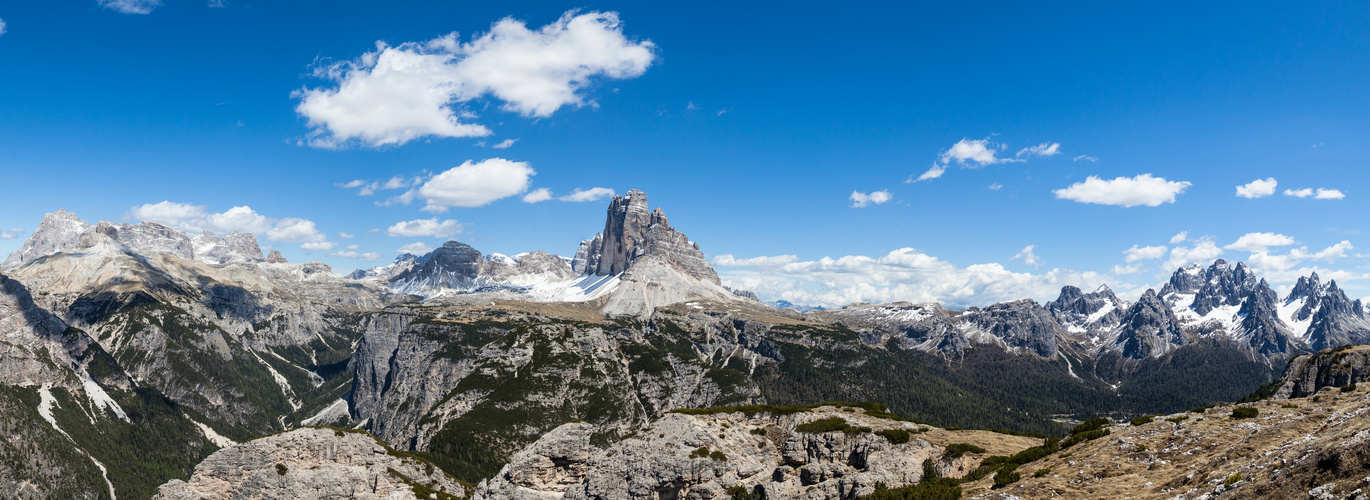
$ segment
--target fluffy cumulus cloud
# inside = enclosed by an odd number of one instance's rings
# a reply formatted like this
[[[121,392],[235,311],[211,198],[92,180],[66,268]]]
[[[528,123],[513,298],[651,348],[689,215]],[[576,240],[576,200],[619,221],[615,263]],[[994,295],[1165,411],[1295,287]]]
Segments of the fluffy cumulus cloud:
[[[1188,231],[1183,231],[1176,234],[1169,240],[1170,244],[1175,244],[1183,242],[1188,239]]]
[[[950,307],[981,306],[996,302],[1028,297],[1043,300],[1055,298],[1062,286],[1069,284],[1088,289],[1105,283],[1105,276],[1095,273],[1081,273],[1057,269],[1039,274],[1011,272],[998,263],[972,265],[963,268],[910,248],[903,248],[879,257],[851,255],[835,259],[826,257],[815,261],[799,261],[793,256],[763,257],[736,259],[729,255],[716,257],[724,282],[730,286],[755,291],[765,300],[783,299],[794,303],[835,307],[857,302],[887,302],[891,301],[940,302]]]
[[[1171,249],[1169,258],[1164,265],[1164,269],[1177,269],[1192,264],[1206,264],[1222,255],[1224,251],[1212,241],[1207,239],[1201,239],[1194,242],[1193,246],[1187,247],[1180,246]]]
[[[595,187],[588,189],[576,189],[570,194],[557,198],[562,201],[575,202],[586,202],[595,201],[614,196],[616,192],[611,188]]]
[[[419,255],[428,253],[434,250],[434,247],[422,242],[414,242],[402,246],[395,251],[399,253],[407,253]]]
[[[872,204],[879,205],[887,202],[892,199],[892,194],[886,190],[882,190],[869,193],[869,194],[856,191],[853,191],[849,198],[852,203],[852,207],[861,208]]]
[[[1342,192],[1336,189],[1323,189],[1321,188],[1316,191],[1315,199],[1342,199],[1346,197]]]
[[[1039,268],[1043,261],[1034,253],[1035,245],[1029,245],[1013,256],[1010,260],[1022,260],[1024,264]]]
[[[1054,156],[1060,153],[1060,143],[1043,143],[1038,145],[1022,149],[1014,156],[1019,157],[1030,156],[1047,157]]]
[[[499,143],[490,146],[495,149],[507,149],[513,146],[519,139],[506,139]]]
[[[1283,193],[1287,196],[1302,198],[1306,198],[1312,196],[1314,193],[1313,189],[1309,188],[1303,188],[1298,190],[1290,189],[1286,189]]]
[[[394,47],[378,41],[375,49],[354,60],[324,65],[318,68],[315,75],[330,80],[334,86],[301,89],[292,95],[301,101],[296,109],[312,129],[306,142],[317,147],[338,147],[354,144],[375,147],[403,144],[420,137],[474,137],[491,135],[489,128],[469,121],[477,117],[462,105],[487,94],[503,102],[502,108],[529,117],[546,117],[565,106],[586,104],[583,90],[597,78],[623,79],[641,76],[655,59],[653,43],[626,38],[616,12],[568,12],[552,23],[533,31],[523,22],[508,17],[495,23],[490,30],[463,44],[454,33],[423,42],[407,42]]]
[[[1277,247],[1293,245],[1295,241],[1293,238],[1283,234],[1264,232],[1257,233],[1248,233],[1238,238],[1234,243],[1224,246],[1224,249],[1253,252],[1265,252],[1270,247]]]
[[[158,7],[162,4],[161,0],[97,0],[100,6],[125,14],[149,14],[154,9]]]
[[[1052,191],[1057,198],[1086,203],[1131,207],[1143,205],[1153,207],[1166,203],[1174,203],[1177,195],[1183,193],[1192,183],[1185,181],[1177,182],[1158,177],[1154,177],[1150,174],[1144,174],[1134,177],[1119,177],[1112,180],[1105,180],[1091,175],[1084,181],[1065,188]]]
[[[318,229],[313,221],[297,218],[285,218],[277,219],[261,215],[248,206],[235,206],[223,212],[211,212],[201,205],[165,201],[131,207],[122,217],[127,221],[152,221],[175,227],[193,235],[203,231],[210,231],[220,234],[235,232],[251,233],[269,240],[288,243],[302,243],[301,248],[308,250],[332,250],[337,244],[328,241],[325,235]]]
[[[1236,196],[1250,199],[1259,198],[1271,195],[1275,193],[1277,185],[1277,180],[1272,177],[1265,179],[1257,179],[1247,184],[1236,187]]]
[[[21,237],[24,232],[24,228],[12,228],[7,230],[0,230],[0,239],[8,240],[9,239],[17,239]]]
[[[553,196],[551,190],[548,188],[538,188],[531,191],[522,198],[522,201],[529,203],[537,203],[550,200]]]
[[[520,194],[527,190],[535,172],[528,163],[511,161],[500,158],[493,158],[478,162],[466,161],[461,165],[433,176],[404,194],[387,200],[381,205],[408,204],[418,197],[427,203],[422,210],[435,213],[444,213],[451,207],[479,207],[500,199]]]
[[[422,219],[397,223],[391,226],[386,231],[386,235],[394,237],[426,237],[447,238],[463,232],[464,225],[450,219],[439,221],[437,217],[429,219]]]
[[[1165,257],[1168,247],[1164,246],[1152,246],[1140,247],[1134,244],[1132,247],[1124,251],[1125,262],[1129,264],[1140,261],[1147,260],[1155,260]]]

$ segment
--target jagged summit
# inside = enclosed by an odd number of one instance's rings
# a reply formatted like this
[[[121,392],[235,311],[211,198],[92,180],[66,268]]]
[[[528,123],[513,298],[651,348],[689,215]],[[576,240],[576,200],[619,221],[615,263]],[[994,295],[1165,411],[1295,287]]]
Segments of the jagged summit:
[[[614,196],[608,208],[604,231],[581,243],[572,262],[572,269],[579,273],[606,276],[618,275],[628,270],[634,262],[644,257],[655,256],[668,265],[696,279],[722,286],[719,278],[700,250],[698,244],[692,242],[681,232],[671,227],[664,212],[659,208],[648,212],[647,194],[635,189],[622,196]]]
[[[103,244],[103,240],[93,235],[100,235],[117,244],[118,250],[144,256],[163,254],[189,260],[196,260],[214,265],[220,265],[235,262],[266,262],[256,238],[253,234],[233,232],[220,237],[208,231],[191,238],[178,229],[151,221],[144,221],[133,224],[100,221],[96,224],[91,224],[63,209],[46,216],[20,250],[11,253],[0,268],[13,269],[43,257],[61,252]]]

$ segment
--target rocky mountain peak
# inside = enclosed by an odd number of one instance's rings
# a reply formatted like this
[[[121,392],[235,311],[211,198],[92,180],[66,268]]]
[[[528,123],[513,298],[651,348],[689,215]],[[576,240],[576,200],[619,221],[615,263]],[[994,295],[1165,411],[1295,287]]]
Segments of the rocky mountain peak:
[[[1056,301],[1047,302],[1044,306],[1061,325],[1072,331],[1079,332],[1111,328],[1118,325],[1126,306],[1107,286],[1101,286],[1093,292],[1085,293],[1078,287],[1068,285],[1063,287]]]
[[[715,285],[722,285],[717,275],[705,259],[697,244],[692,242],[682,233],[672,228],[663,210],[659,207],[649,212],[646,193],[635,189],[622,196],[615,196],[608,207],[604,230],[591,239],[583,241],[572,262],[572,269],[578,273],[605,276],[617,275],[626,271],[634,261],[647,256],[658,256],[668,265],[691,277]]]
[[[456,241],[449,241],[423,257],[427,260],[415,265],[395,276],[390,282],[391,288],[399,292],[423,295],[431,295],[443,289],[467,290],[474,287],[484,262],[481,252],[466,244]]]
[[[249,233],[232,232],[220,237],[209,231],[205,231],[191,240],[194,247],[194,254],[196,259],[206,263],[217,265],[235,262],[263,262],[267,259],[262,253],[256,237]]]
[[[1184,343],[1181,324],[1171,309],[1152,289],[1148,289],[1126,312],[1121,319],[1123,328],[1115,342],[1124,357],[1135,359],[1141,359],[1151,356],[1158,356]]]
[[[271,263],[287,263],[287,261],[279,251],[274,249],[269,252],[266,258],[266,262]]]
[[[1320,296],[1323,292],[1323,288],[1317,273],[1313,272],[1308,277],[1300,277],[1295,285],[1291,290],[1289,295],[1286,299],[1286,303],[1294,300],[1303,299]]]
[[[27,240],[21,249],[10,254],[1,267],[11,269],[41,257],[73,248],[78,244],[81,235],[90,230],[93,226],[70,212],[63,210],[46,214],[39,226]]]

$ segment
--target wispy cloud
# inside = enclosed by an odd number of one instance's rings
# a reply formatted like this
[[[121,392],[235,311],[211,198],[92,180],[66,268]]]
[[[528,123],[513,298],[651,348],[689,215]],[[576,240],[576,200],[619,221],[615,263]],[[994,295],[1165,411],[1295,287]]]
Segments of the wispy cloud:
[[[162,4],[161,0],[98,0],[99,5],[108,9],[125,14],[149,14],[154,9],[158,7]]]
[[[1022,260],[1027,265],[1035,267],[1040,267],[1042,260],[1034,252],[1035,245],[1029,245],[1009,259],[1012,260]]]
[[[1028,156],[1047,157],[1054,156],[1060,153],[1060,143],[1043,143],[1036,146],[1025,148],[1019,151],[1015,156],[1020,157]]]
[[[857,191],[853,191],[849,198],[852,203],[851,207],[858,208],[865,207],[872,204],[878,205],[886,203],[892,199],[892,194],[886,190],[880,190],[868,194]]]

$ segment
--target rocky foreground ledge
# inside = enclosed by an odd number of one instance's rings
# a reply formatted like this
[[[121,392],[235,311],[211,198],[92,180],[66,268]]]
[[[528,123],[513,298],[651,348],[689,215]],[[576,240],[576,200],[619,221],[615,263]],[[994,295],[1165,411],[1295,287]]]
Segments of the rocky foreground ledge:
[[[318,427],[300,429],[269,435],[215,452],[198,465],[189,481],[173,480],[161,486],[155,500],[190,500],[236,498],[267,499],[383,499],[390,500],[463,498],[469,495],[468,490],[426,460],[393,451],[377,438],[361,431]]]

